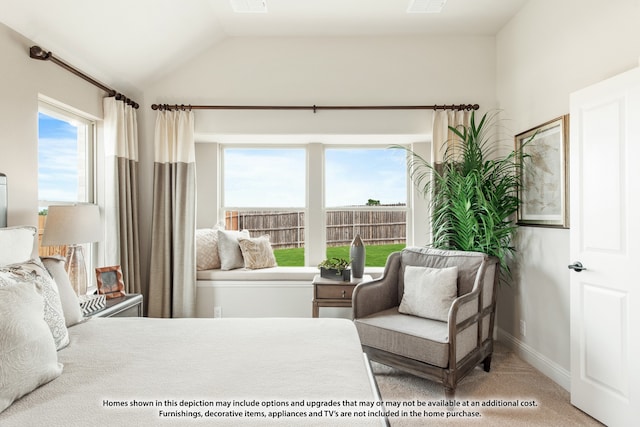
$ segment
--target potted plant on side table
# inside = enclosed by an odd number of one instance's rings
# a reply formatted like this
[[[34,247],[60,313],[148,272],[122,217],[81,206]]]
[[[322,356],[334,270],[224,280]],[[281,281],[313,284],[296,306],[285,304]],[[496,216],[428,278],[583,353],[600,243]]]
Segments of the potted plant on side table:
[[[351,276],[350,263],[345,258],[334,257],[323,260],[318,266],[320,270],[321,277],[333,280],[342,281],[351,281]]]

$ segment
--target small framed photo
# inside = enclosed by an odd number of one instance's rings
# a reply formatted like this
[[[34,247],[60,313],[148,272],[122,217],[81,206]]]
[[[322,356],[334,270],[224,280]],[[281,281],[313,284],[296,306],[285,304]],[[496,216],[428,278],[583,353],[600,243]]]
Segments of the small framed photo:
[[[116,266],[112,266],[96,268],[96,272],[98,293],[104,295],[108,299],[121,297],[125,295],[123,277],[120,265]]]
[[[515,136],[515,148],[520,162],[519,169],[521,184],[519,195],[521,202],[517,215],[517,225],[565,228],[569,228],[569,163],[568,159],[569,151],[569,115],[564,115]]]

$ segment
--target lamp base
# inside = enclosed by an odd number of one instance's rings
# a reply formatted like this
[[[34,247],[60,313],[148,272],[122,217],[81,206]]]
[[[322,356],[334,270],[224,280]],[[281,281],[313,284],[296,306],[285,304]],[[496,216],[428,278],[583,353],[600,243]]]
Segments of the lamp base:
[[[86,295],[87,291],[87,273],[83,250],[82,246],[74,244],[68,246],[66,258],[66,270],[73,288],[78,296]]]

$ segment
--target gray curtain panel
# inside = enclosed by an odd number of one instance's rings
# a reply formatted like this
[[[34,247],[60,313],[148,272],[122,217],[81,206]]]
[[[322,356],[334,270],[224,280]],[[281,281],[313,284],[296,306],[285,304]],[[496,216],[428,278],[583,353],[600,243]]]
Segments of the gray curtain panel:
[[[121,265],[126,293],[141,293],[139,230],[138,197],[138,131],[136,109],[112,96],[103,99],[105,136],[105,206],[104,210],[105,224],[105,265]]]
[[[151,251],[148,299],[148,317],[195,317],[196,268],[195,249],[195,211],[196,191],[194,125],[193,113],[189,111],[158,111],[155,133],[155,152]]]

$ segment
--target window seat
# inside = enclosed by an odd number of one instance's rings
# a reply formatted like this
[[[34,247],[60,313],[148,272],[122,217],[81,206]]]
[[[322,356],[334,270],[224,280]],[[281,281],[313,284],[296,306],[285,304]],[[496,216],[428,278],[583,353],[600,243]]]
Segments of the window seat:
[[[243,268],[231,270],[202,270],[197,272],[196,317],[312,317],[313,288],[312,280],[319,271],[317,267],[300,267],[275,267],[253,270]],[[365,273],[375,278],[381,277],[384,267],[366,267]]]

